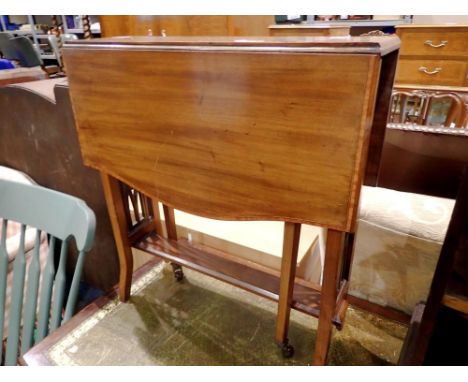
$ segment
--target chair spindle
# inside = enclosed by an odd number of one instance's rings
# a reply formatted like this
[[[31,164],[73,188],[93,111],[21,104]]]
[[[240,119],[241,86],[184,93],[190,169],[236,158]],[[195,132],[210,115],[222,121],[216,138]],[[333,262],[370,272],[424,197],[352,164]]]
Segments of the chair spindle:
[[[5,359],[5,365],[13,366],[17,363],[19,340],[21,321],[21,316],[23,304],[24,285],[26,265],[25,250],[25,237],[26,225],[22,224],[20,234],[20,245],[14,261],[13,270],[13,274],[12,293],[10,311],[10,317],[8,329],[8,335]]]
[[[22,334],[21,349],[21,354],[23,354],[34,345],[34,337],[33,339],[37,304],[37,300],[40,277],[40,263],[39,259],[40,255],[41,239],[42,231],[37,229],[33,253],[28,272],[28,279],[24,317],[24,325]]]
[[[40,303],[38,325],[37,337],[36,341],[38,342],[44,338],[48,333],[52,288],[55,270],[54,261],[55,236],[50,236],[48,253],[46,265],[44,271],[42,282],[40,297]]]

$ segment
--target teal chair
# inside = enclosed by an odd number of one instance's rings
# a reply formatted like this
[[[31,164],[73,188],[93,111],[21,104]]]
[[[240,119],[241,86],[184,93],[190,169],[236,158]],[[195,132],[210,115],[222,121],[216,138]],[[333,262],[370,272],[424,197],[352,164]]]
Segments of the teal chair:
[[[0,339],[4,338],[4,324],[8,319],[8,328],[4,365],[16,365],[18,357],[24,354],[29,349],[72,317],[76,303],[85,254],[92,246],[95,230],[95,214],[82,200],[59,192],[35,185],[19,183],[8,180],[0,179],[0,215],[1,221],[0,248]],[[8,260],[6,231],[10,222],[20,223],[19,248],[13,263],[13,279],[11,287],[11,302],[8,317],[6,317],[5,303]],[[68,291],[66,267],[69,244],[73,237],[79,254],[73,273],[69,278],[71,285]],[[48,240],[47,259],[42,273],[39,264],[39,248],[46,232]],[[36,232],[34,246],[32,250],[25,254],[25,234],[27,227],[34,228]],[[59,240],[61,241],[58,264],[55,264],[55,249]],[[26,277],[26,255],[32,257]],[[0,360],[3,359],[3,346],[0,346]]]

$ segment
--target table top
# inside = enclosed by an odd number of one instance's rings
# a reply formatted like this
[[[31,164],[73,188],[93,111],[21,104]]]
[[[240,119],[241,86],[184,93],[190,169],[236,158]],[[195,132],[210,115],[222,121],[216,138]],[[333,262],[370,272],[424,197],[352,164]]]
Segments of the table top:
[[[205,217],[224,220],[275,220],[304,223],[350,232],[354,227],[379,78],[386,70],[380,71],[382,53],[399,47],[398,37],[279,38],[139,37],[122,37],[67,44],[64,53],[80,143],[85,164],[108,174],[174,208]]]
[[[106,46],[116,47],[121,46],[130,47],[147,46],[153,49],[160,47],[164,49],[200,49],[215,49],[228,48],[232,49],[253,48],[260,50],[273,48],[280,49],[305,49],[310,52],[325,53],[348,53],[352,54],[361,53],[385,55],[399,49],[399,37],[393,36],[320,36],[293,36],[275,37],[271,36],[265,37],[220,37],[188,36],[173,37],[137,36],[121,36],[117,37],[67,41],[64,46],[65,49],[87,49],[98,46],[102,49]]]
[[[331,25],[323,24],[274,24],[267,27],[270,29],[350,29],[350,26],[345,24],[335,24]]]

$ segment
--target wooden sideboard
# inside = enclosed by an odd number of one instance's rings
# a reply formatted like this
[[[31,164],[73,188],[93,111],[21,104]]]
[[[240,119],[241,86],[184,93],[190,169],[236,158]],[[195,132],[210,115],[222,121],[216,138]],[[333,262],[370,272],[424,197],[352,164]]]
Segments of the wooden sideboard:
[[[317,37],[267,37],[260,39],[217,37],[123,37],[70,42],[63,47],[78,134],[85,164],[100,171],[120,260],[120,296],[123,301],[129,298],[132,273],[132,246],[174,263],[177,278],[181,277],[181,266],[191,268],[278,302],[276,341],[285,356],[292,356],[292,349],[287,338],[290,310],[294,308],[320,318],[313,364],[320,365],[326,363],[333,325],[341,327],[347,307],[347,291],[360,191],[368,166],[368,159],[377,160],[381,149],[399,45],[396,37],[329,38]],[[177,238],[174,208],[210,218],[225,220],[278,220],[284,222],[283,256],[280,275],[268,273],[251,265],[241,264],[228,255]],[[328,228],[322,287],[297,282],[295,276],[301,223],[308,223]],[[153,208],[153,220],[141,227],[129,229],[121,181],[151,198],[154,206],[163,203],[167,236],[160,231],[159,208]]]
[[[389,123],[409,123],[439,127],[466,127],[468,122],[468,25],[416,25],[401,25],[396,27],[397,33],[401,40],[401,47],[395,82],[394,99],[392,103],[392,111],[389,119]]]
[[[350,25],[322,25],[300,24],[275,24],[269,26],[269,31],[271,36],[345,36],[350,35]]]
[[[434,85],[450,87],[468,86],[467,72],[468,56],[468,26],[454,25],[401,25],[396,27],[397,33],[401,40],[400,56],[396,76],[396,84]]]
[[[149,35],[160,36],[164,35],[171,36],[269,36],[268,26],[274,23],[274,16],[270,15],[242,16],[238,15],[227,16],[223,15],[207,16],[179,16],[157,15],[127,15],[123,16],[107,15],[100,16],[101,32],[102,37],[125,36],[145,36]]]

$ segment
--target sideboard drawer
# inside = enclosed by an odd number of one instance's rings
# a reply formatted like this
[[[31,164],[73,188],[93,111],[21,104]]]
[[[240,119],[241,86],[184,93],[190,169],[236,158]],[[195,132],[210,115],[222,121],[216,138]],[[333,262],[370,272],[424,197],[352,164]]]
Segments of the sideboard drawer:
[[[453,31],[445,29],[438,29],[423,28],[425,29],[399,30],[399,35],[401,39],[401,46],[400,55],[414,55],[437,56],[466,56],[468,49],[468,33],[465,31]]]
[[[466,72],[467,62],[463,60],[435,60],[423,59],[419,60],[407,59],[401,58],[398,63],[396,77],[396,82],[401,84],[405,83],[413,84],[436,85],[459,86],[464,86]]]

